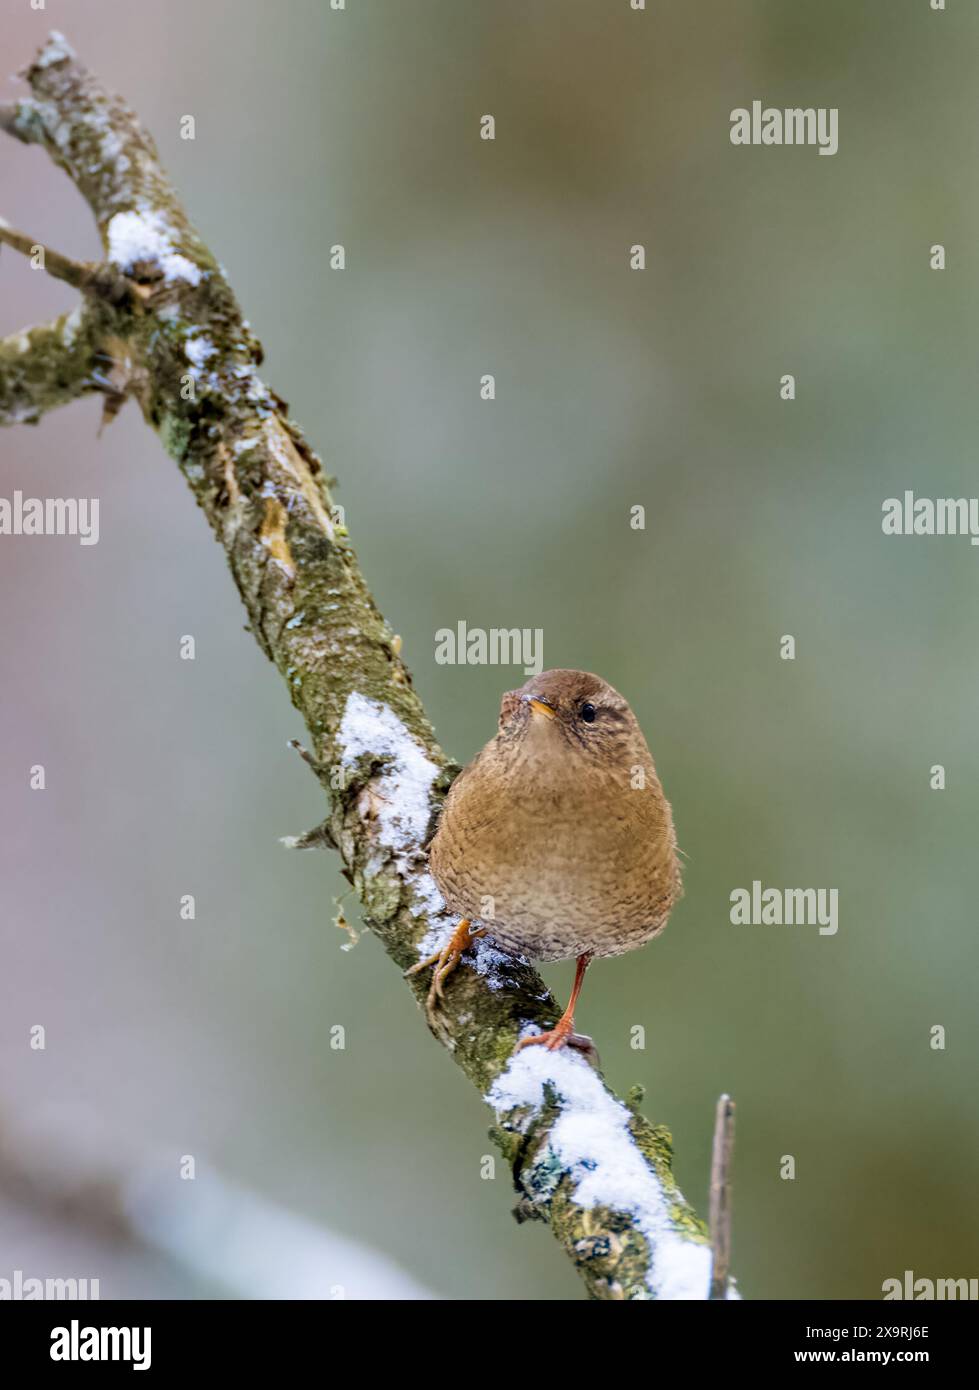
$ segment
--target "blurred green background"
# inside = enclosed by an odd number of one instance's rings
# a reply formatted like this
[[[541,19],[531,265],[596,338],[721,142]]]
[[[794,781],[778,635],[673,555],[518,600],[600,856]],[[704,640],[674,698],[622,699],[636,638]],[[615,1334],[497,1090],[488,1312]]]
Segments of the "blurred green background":
[[[640,14],[624,0],[353,0],[338,14],[325,1],[53,0],[0,0],[0,44],[8,72],[23,67],[52,26],[141,113],[195,221],[227,270],[267,354],[265,373],[325,457],[369,583],[396,631],[445,749],[465,762],[494,731],[500,692],[524,680],[519,670],[435,665],[434,631],[457,624],[543,628],[545,664],[597,670],[628,695],[648,735],[687,856],[686,896],[661,941],[590,972],[578,1021],[597,1041],[612,1086],[646,1085],[648,1115],[673,1127],[680,1186],[705,1211],[713,1104],[723,1089],[738,1100],[734,1266],[746,1297],[878,1297],[888,1276],[975,1277],[979,1212],[976,1195],[977,553],[965,539],[885,539],[880,502],[909,488],[929,497],[976,494],[977,12],[953,0],[944,15],[918,0],[651,0]],[[223,559],[177,472],[131,405],[100,439],[93,399],[1,437],[3,492],[101,497],[101,543],[2,538],[0,1122],[50,1113],[152,1149],[163,1175],[193,1153],[257,1196],[381,1252],[437,1297],[504,1299],[579,1298],[579,1282],[545,1229],[514,1224],[508,1175],[480,1179],[490,1114],[428,1033],[396,971],[369,934],[348,954],[330,919],[342,880],[330,855],[287,855],[277,840],[322,818],[320,793],[285,741],[302,733],[281,682],[249,636]],[[102,1296],[215,1292],[173,1261],[130,1256],[10,1193],[0,1203],[0,1271],[102,1273]],[[87,209],[44,154],[0,143],[0,213],[76,256],[100,252]],[[840,153],[731,147],[729,111],[753,101],[839,108]],[[732,927],[728,894],[758,877],[767,885],[838,887],[841,929]],[[56,314],[73,296],[8,252],[0,258],[0,333]],[[47,791],[28,791],[27,767],[46,764]],[[197,921],[178,920],[182,893],[196,894]],[[629,271],[628,247],[646,245],[647,270]],[[796,374],[798,400],[779,400],[779,377]],[[343,242],[348,269],[330,271],[326,251]],[[944,273],[928,268],[933,242],[949,249]],[[496,142],[477,138],[484,112],[496,116]],[[933,763],[946,765],[947,791],[928,788]],[[46,1051],[26,1045],[34,1023],[47,1026]],[[498,381],[494,404],[478,398],[484,372]],[[783,633],[797,639],[795,663],[778,659]],[[177,659],[186,633],[196,636],[196,662]],[[570,964],[545,972],[564,996]],[[931,1050],[932,1025],[947,1028],[947,1050]],[[195,115],[196,140],[180,139],[182,115]],[[629,528],[633,505],[646,506],[646,530]]]

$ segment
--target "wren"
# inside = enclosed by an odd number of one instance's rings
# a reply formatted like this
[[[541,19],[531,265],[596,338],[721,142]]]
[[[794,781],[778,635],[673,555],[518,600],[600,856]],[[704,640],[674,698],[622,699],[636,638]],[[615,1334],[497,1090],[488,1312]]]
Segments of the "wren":
[[[681,875],[672,815],[641,728],[626,699],[600,677],[581,671],[558,669],[543,672],[502,697],[498,733],[452,783],[430,850],[431,871],[448,908],[463,919],[444,949],[407,973],[435,965],[428,1004],[430,1013],[444,997],[444,985],[474,935],[489,935],[503,950],[542,962],[576,958],[576,977],[569,1006],[553,1030],[524,1039],[517,1047],[541,1043],[552,1050],[568,1044],[589,1047],[590,1040],[574,1033],[574,1013],[587,965],[596,957],[619,955],[640,947],[660,933],[681,893]]]

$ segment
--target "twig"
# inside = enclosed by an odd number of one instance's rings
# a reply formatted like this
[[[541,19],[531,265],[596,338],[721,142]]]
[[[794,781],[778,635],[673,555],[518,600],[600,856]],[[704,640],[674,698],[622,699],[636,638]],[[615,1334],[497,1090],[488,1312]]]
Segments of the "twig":
[[[14,228],[0,216],[0,243],[5,244],[27,257],[35,257],[39,251],[41,255],[40,267],[54,278],[61,280],[78,289],[85,289],[90,283],[98,267],[98,263],[76,261],[48,247]]]
[[[726,1094],[719,1098],[716,1109],[712,1153],[710,1195],[710,1225],[712,1257],[710,1300],[728,1298],[731,1245],[732,1214],[731,1195],[731,1173],[735,1128],[735,1102]]]
[[[110,264],[141,290],[140,302],[85,298],[114,360],[126,360],[126,385],[187,481],[225,553],[256,639],[282,675],[310,733],[313,770],[342,769],[326,823],[369,924],[401,971],[435,949],[452,930],[427,867],[425,844],[456,768],[440,748],[401,658],[399,641],[379,614],[343,528],[333,525],[331,494],[323,468],[279,398],[257,374],[262,355],[219,265],[193,228],[159,163],[154,144],[125,103],[105,91],[56,34],[27,73],[33,95],[0,115],[0,127],[44,148],[74,181],[95,215]],[[437,1036],[496,1112],[494,1135],[512,1169],[522,1214],[548,1221],[594,1297],[608,1299],[707,1298],[711,1253],[706,1230],[675,1185],[670,1134],[618,1100],[584,1060],[530,1048],[513,1057],[521,1030],[552,1026],[560,1011],[535,971],[479,939],[472,944],[476,969],[457,973],[440,1014]],[[12,366],[0,353],[0,403]],[[417,975],[408,981],[421,1004],[428,983]],[[41,410],[53,401],[37,386],[32,401]]]

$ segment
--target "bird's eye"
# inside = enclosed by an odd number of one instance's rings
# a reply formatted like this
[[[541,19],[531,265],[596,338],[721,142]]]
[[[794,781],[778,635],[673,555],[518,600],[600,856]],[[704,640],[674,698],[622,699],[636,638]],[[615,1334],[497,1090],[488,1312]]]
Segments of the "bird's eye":
[[[587,702],[581,706],[580,713],[581,719],[587,723],[591,723],[595,721],[596,717],[596,709],[594,705]]]

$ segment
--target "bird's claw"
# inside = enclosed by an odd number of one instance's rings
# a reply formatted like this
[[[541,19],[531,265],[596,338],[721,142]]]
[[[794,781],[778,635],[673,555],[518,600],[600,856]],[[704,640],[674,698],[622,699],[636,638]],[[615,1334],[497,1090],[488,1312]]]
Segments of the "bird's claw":
[[[438,1008],[444,1001],[444,983],[456,968],[473,939],[487,934],[485,928],[472,929],[469,919],[463,919],[445,946],[438,952],[404,971],[405,978],[417,974],[431,966],[435,966],[425,1004],[425,1010],[430,1024],[435,1025]]]
[[[565,1023],[562,1019],[553,1029],[521,1039],[517,1044],[515,1052],[532,1045],[541,1045],[551,1052],[567,1047],[571,1047],[582,1052],[591,1065],[598,1069],[600,1065],[600,1058],[593,1040],[590,1036],[573,1031],[572,1021]]]

